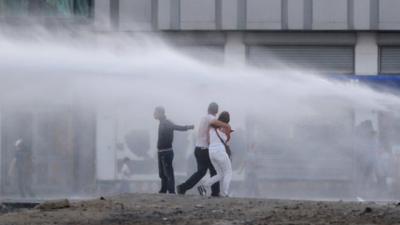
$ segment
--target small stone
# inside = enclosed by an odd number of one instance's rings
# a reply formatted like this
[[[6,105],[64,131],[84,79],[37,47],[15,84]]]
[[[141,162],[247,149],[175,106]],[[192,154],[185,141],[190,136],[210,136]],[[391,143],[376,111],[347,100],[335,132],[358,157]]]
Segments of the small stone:
[[[68,199],[63,199],[64,200],[47,201],[35,207],[35,208],[46,211],[47,210],[54,210],[58,209],[69,208],[70,206],[70,201],[69,203]]]
[[[372,212],[372,208],[368,207],[366,207],[363,212],[363,214],[367,213],[371,213]]]
[[[116,207],[118,206],[120,210],[124,210],[125,209],[125,205],[123,203],[117,202],[114,204]]]
[[[174,212],[176,214],[183,214],[183,211],[179,209]]]
[[[102,196],[101,195],[100,200],[107,200]]]
[[[219,210],[221,209],[217,210],[212,210],[211,212],[216,214],[219,213],[221,214],[224,213],[224,210]]]

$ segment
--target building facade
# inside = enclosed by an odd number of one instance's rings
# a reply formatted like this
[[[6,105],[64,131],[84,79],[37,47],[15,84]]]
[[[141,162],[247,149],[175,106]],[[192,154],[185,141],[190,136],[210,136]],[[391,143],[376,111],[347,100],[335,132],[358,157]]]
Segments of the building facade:
[[[400,16],[397,12],[400,7],[400,2],[395,0],[222,0],[95,0],[93,18],[95,30],[103,32],[139,32],[154,33],[161,36],[181,50],[203,59],[202,55],[212,50],[211,62],[248,64],[271,69],[283,65],[317,71],[322,74],[371,75],[393,75],[400,74]],[[287,158],[278,159],[260,155],[265,161],[263,176],[260,180],[260,189],[266,192],[258,194],[269,196],[290,196],[301,189],[312,196],[311,189],[323,196],[335,195],[343,197],[350,196],[358,191],[356,175],[351,173],[357,165],[357,159],[333,156],[318,162],[327,165],[327,170],[321,169],[320,174],[311,176],[306,170],[307,166],[299,163],[297,158],[292,162]],[[367,118],[377,124],[375,128],[383,136],[387,133],[396,134],[399,121],[390,116],[382,114],[371,114],[367,112]],[[337,123],[343,122],[343,118],[347,118],[349,123],[341,128],[343,134],[352,130],[356,123],[352,117],[342,117]],[[259,149],[260,153],[274,148],[278,151],[284,147],[266,143],[267,149]],[[343,137],[336,140],[332,137],[332,150],[335,152],[336,144],[343,141]],[[322,127],[321,133],[328,132],[330,127]],[[317,140],[320,134],[310,134]],[[335,167],[335,159],[340,164],[340,168]],[[398,141],[389,140],[394,147]],[[329,187],[342,186],[336,190]],[[265,135],[258,138],[265,140]],[[281,171],[288,171],[286,175]],[[334,194],[338,189],[340,193]]]
[[[154,32],[161,32],[182,45],[191,46],[207,46],[220,52],[226,62],[231,57],[241,58],[244,63],[248,62],[263,66],[271,67],[274,63],[268,61],[268,55],[273,55],[297,66],[311,67],[329,73],[370,75],[385,74],[395,74],[400,72],[400,68],[397,64],[400,54],[399,41],[400,17],[397,12],[400,7],[400,2],[393,0],[340,0],[336,1],[324,0],[208,0],[201,1],[190,0],[96,0],[94,6],[94,22],[97,30],[125,32],[145,31]],[[316,59],[315,54],[321,56]]]
[[[273,56],[295,66],[306,67],[333,74],[358,74],[362,75],[395,74],[400,73],[400,67],[396,63],[400,54],[398,32],[400,28],[400,17],[397,12],[400,7],[400,3],[395,0],[237,0],[78,0],[45,1],[40,0],[0,0],[0,22],[17,23],[25,15],[36,15],[37,20],[49,25],[59,22],[73,26],[93,26],[97,32],[154,32],[187,50],[201,55],[204,48],[213,50],[220,55],[217,60],[229,62],[232,57],[239,59],[244,63],[251,63],[261,66],[274,67],[274,63],[268,60],[268,56]],[[316,59],[315,54],[321,56]]]
[[[400,1],[396,0],[190,0],[62,0],[54,1],[32,0],[0,0],[0,23],[21,24],[32,16],[45,25],[52,26],[66,25],[72,28],[82,26],[103,34],[124,33],[143,33],[160,36],[183,51],[189,52],[195,57],[206,58],[200,56],[213,52],[211,61],[221,64],[232,63],[250,64],[261,67],[272,68],[281,66],[280,61],[284,61],[285,65],[315,70],[323,74],[370,75],[390,74],[395,75],[400,73]],[[68,105],[50,110],[31,112],[27,109],[2,110],[0,123],[1,127],[1,191],[3,195],[13,194],[16,190],[7,173],[8,163],[13,156],[10,152],[16,139],[23,135],[32,142],[36,170],[33,184],[44,193],[68,193],[93,192],[98,184],[98,180],[108,181],[119,178],[117,174],[125,155],[114,153],[129,147],[129,135],[115,138],[117,119],[87,109],[73,110]],[[132,134],[131,142],[143,145],[143,149],[149,150],[148,141],[148,131],[138,130],[129,131],[127,127],[128,134]],[[154,171],[145,171],[134,179],[155,181]],[[153,165],[152,158],[140,163]],[[109,157],[116,157],[113,165],[109,165]],[[153,191],[153,187],[143,187],[149,191]],[[125,148],[120,142],[127,142]],[[181,142],[187,141],[185,136]]]

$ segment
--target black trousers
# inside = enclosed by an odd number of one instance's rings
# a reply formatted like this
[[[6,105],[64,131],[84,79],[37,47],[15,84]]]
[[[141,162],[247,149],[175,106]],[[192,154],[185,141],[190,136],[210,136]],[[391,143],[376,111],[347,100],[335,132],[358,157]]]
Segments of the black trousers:
[[[184,191],[186,191],[192,188],[206,175],[208,169],[210,171],[210,175],[213,176],[217,174],[217,173],[211,162],[209,155],[209,150],[207,149],[202,149],[196,146],[195,151],[195,156],[197,164],[197,171],[185,182],[180,185],[180,188]],[[211,186],[212,193],[210,194],[213,196],[219,196],[220,191],[220,187],[219,182],[218,182]]]
[[[26,166],[21,164],[21,163],[17,164],[16,163],[17,169],[17,183],[18,187],[21,197],[26,197],[26,194],[31,197],[33,197],[35,196],[32,190],[32,178],[31,171],[30,171],[26,168],[23,167]]]
[[[158,158],[159,176],[161,179],[161,188],[159,192],[160,193],[167,193],[167,191],[170,193],[175,193],[175,183],[174,174],[173,163],[174,153],[171,149],[171,151],[168,151],[158,152]]]

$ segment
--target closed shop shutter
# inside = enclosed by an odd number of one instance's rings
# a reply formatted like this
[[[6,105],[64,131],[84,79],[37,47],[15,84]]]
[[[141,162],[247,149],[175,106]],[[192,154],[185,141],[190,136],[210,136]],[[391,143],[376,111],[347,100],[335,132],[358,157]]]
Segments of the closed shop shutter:
[[[380,73],[383,74],[400,74],[400,46],[382,46],[380,49]]]
[[[287,67],[302,68],[309,70],[315,70],[321,73],[334,74],[354,74],[354,46],[270,46],[260,45],[258,46],[248,46],[248,62],[253,65],[272,69],[287,68]]]

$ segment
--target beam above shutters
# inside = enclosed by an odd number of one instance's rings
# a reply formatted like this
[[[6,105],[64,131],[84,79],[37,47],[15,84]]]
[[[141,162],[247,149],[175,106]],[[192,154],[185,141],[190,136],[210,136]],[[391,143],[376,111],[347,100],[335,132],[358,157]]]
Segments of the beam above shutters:
[[[309,70],[315,70],[322,73],[337,74],[354,74],[354,48],[350,46],[248,46],[248,63],[265,68],[276,69],[288,67],[303,68]]]
[[[244,43],[250,45],[355,45],[357,38],[356,33],[342,32],[335,32],[331,33],[321,32],[280,32],[282,33],[274,32],[247,32],[244,37]]]

